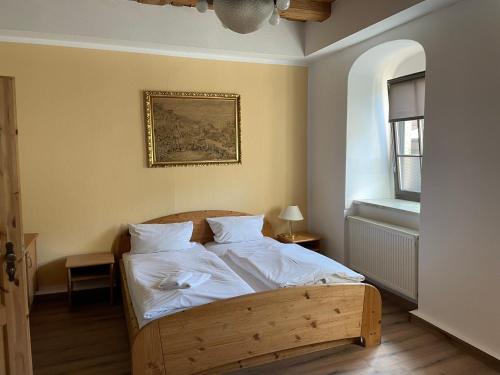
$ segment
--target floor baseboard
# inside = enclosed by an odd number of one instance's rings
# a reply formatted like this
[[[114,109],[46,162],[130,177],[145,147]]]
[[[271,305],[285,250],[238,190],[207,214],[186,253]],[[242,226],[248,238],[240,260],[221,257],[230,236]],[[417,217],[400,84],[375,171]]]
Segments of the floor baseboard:
[[[420,317],[410,313],[409,318],[411,323],[421,327],[434,333],[445,337],[451,342],[496,371],[500,372],[500,360],[476,347],[449,333]]]
[[[73,303],[74,305],[97,302],[101,302],[103,301],[109,303],[109,287],[95,287],[93,288],[86,288],[74,291],[73,296]],[[38,303],[43,303],[59,301],[68,301],[68,295],[66,291],[62,291],[64,292],[59,292],[40,294],[35,295],[34,302],[35,307]],[[115,287],[114,292],[114,304],[121,304],[121,292],[119,288]]]
[[[73,290],[77,292],[80,291],[91,290],[96,289],[107,288],[109,284],[100,280],[91,280],[93,281],[75,283]],[[67,294],[67,287],[64,283],[64,285],[54,285],[49,287],[41,288],[35,292],[35,296],[49,295],[54,294]],[[115,283],[115,287],[118,285]]]

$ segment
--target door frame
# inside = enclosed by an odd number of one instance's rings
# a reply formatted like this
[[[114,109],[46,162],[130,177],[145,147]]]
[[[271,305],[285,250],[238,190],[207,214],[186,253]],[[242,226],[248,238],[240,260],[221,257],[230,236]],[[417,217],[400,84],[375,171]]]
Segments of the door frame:
[[[30,336],[26,273],[23,238],[22,213],[19,168],[18,141],[18,133],[16,113],[15,82],[14,77],[6,77],[0,76],[0,328],[1,344],[0,353],[0,367],[0,373],[11,375],[29,375],[33,374]],[[6,246],[8,242],[12,243],[15,256],[15,273],[11,281],[7,273]]]

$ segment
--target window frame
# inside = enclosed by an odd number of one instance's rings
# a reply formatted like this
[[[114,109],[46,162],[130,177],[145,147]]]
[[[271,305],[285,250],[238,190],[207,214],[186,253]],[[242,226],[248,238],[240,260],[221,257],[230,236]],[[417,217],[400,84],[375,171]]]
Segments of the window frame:
[[[399,167],[398,158],[403,157],[416,157],[420,159],[420,172],[422,178],[422,165],[423,153],[422,146],[423,142],[422,131],[422,120],[425,120],[425,116],[415,116],[417,117],[404,118],[389,122],[391,129],[391,135],[393,147],[393,159],[392,157],[395,191],[395,195],[396,199],[399,199],[411,201],[420,202],[421,198],[421,193],[401,189],[400,172]],[[397,148],[396,128],[396,124],[404,121],[417,121],[419,140],[419,155],[399,155]],[[416,80],[416,79],[425,78],[425,71],[420,72],[392,79],[387,81],[388,95],[389,95],[391,85],[402,82]]]
[[[411,201],[420,202],[421,193],[401,189],[400,170],[398,160],[398,158],[418,158],[420,162],[420,174],[422,171],[422,160],[423,156],[422,149],[422,128],[421,121],[425,119],[423,117],[404,120],[400,120],[390,123],[391,127],[392,140],[393,146],[393,159],[392,157],[395,188],[395,195],[396,199],[399,199]],[[419,155],[413,155],[399,154],[397,150],[396,124],[403,122],[404,123],[406,121],[417,121],[418,130],[419,136],[418,140],[419,144]]]

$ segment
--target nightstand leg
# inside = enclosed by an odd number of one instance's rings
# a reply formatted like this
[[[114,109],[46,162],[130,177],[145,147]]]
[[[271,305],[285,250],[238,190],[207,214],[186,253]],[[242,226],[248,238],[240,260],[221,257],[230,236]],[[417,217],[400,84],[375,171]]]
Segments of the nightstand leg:
[[[113,304],[114,290],[114,264],[110,264],[110,281],[109,279],[110,287],[110,302],[111,306]]]
[[[68,301],[70,307],[72,304],[72,287],[71,274],[71,270],[72,269],[68,268],[67,273],[67,285]]]

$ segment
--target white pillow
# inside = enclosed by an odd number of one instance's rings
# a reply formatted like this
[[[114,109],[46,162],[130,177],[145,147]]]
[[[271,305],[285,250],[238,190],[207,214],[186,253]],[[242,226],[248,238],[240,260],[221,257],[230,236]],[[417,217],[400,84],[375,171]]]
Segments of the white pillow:
[[[219,243],[229,243],[256,240],[263,238],[262,230],[264,221],[264,215],[260,215],[256,216],[233,216],[209,218],[206,219],[210,226],[214,234],[214,240]]]
[[[193,230],[193,222],[187,222],[168,224],[129,224],[129,232],[131,236],[131,253],[142,254],[165,251],[187,249],[193,247],[195,243],[190,242]]]

